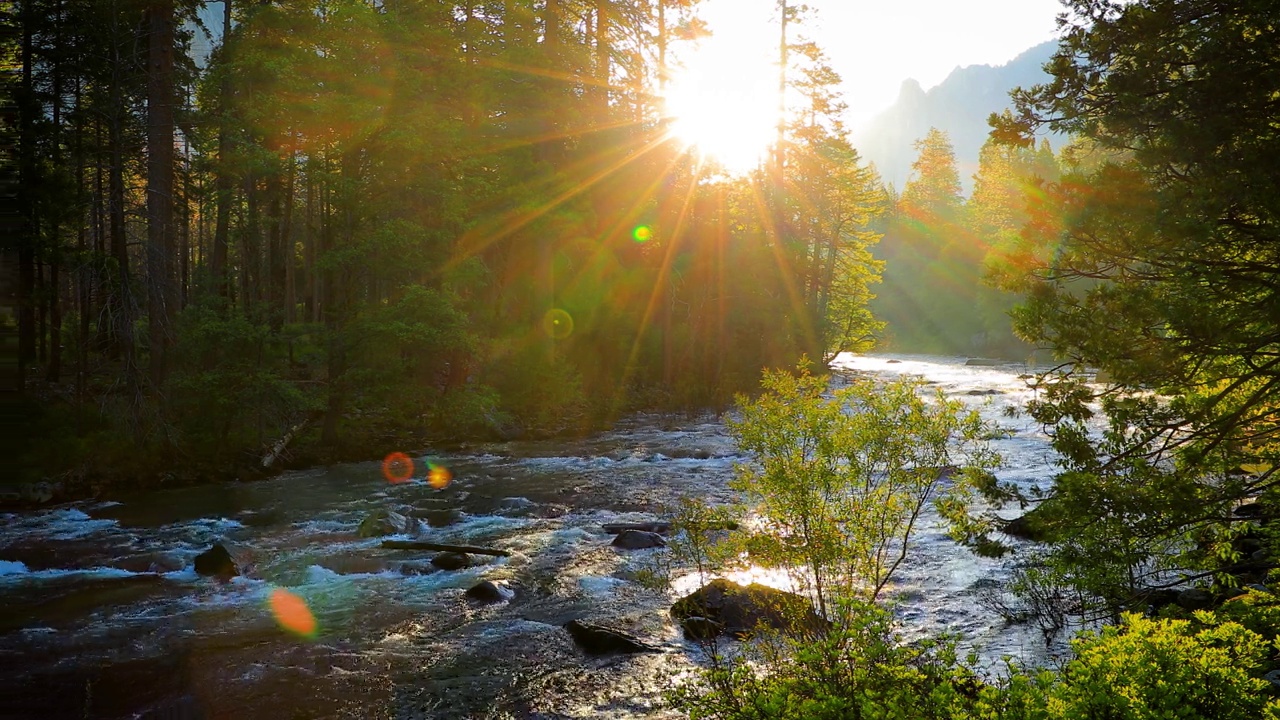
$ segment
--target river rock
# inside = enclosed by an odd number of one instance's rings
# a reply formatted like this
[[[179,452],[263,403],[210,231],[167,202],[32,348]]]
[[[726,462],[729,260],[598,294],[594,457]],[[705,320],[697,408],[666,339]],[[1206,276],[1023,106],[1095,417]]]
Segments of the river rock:
[[[968,366],[996,366],[1000,364],[1000,361],[992,359],[972,357],[966,360],[965,365]]]
[[[659,650],[624,632],[577,620],[571,620],[563,626],[579,647],[590,655],[621,654],[628,654],[650,652],[659,652]]]
[[[1280,670],[1273,670],[1266,673],[1261,678],[1269,683],[1274,687],[1280,688]]]
[[[1242,504],[1233,509],[1233,514],[1237,517],[1258,519],[1274,517],[1275,513],[1275,508],[1268,504],[1258,501],[1255,501]]]
[[[537,504],[525,497],[508,497],[500,500],[498,504],[498,511],[505,514],[518,514],[531,512]]]
[[[418,520],[394,511],[384,509],[380,509],[372,512],[363,519],[357,531],[358,536],[364,538],[401,534],[416,535],[419,527]]]
[[[1006,521],[1001,530],[1006,534],[1018,538],[1038,542],[1044,542],[1051,541],[1055,531],[1045,517],[1046,507],[1043,503],[1017,518]]]
[[[137,573],[162,573],[182,570],[185,564],[181,558],[161,552],[153,552],[124,558],[112,564],[121,569]]]
[[[659,547],[665,547],[666,543],[662,536],[655,532],[648,532],[637,530],[625,530],[616,536],[611,545],[619,548],[631,550]]]
[[[472,560],[469,554],[454,552],[446,552],[435,555],[430,561],[432,565],[443,570],[455,570],[464,569],[472,565]]]
[[[490,604],[509,600],[514,597],[514,593],[502,585],[489,580],[483,580],[465,591],[465,596],[470,599],[485,604]]]
[[[1153,612],[1157,612],[1163,607],[1176,604],[1180,593],[1178,590],[1163,588],[1146,591],[1142,596],[1141,602],[1147,606]]]
[[[690,640],[708,640],[720,635],[725,629],[722,624],[710,619],[698,616],[683,618],[680,622],[685,637]]]
[[[418,515],[423,520],[431,527],[435,528],[446,527],[463,521],[465,516],[463,512],[455,508],[441,509],[421,511]]]
[[[226,579],[239,575],[239,569],[228,550],[222,544],[216,543],[208,550],[196,556],[194,560],[194,571],[201,576],[208,576]]]
[[[1213,601],[1213,597],[1211,593],[1201,588],[1190,588],[1179,592],[1177,599],[1177,604],[1187,610],[1196,610],[1205,609],[1211,606]]]
[[[55,494],[53,486],[49,482],[43,481],[24,485],[20,489],[20,496],[22,501],[33,504],[44,504],[52,501]]]
[[[401,574],[407,576],[416,576],[432,574],[441,570],[430,562],[420,561],[409,561],[401,564],[398,569]]]
[[[748,635],[761,625],[785,631],[800,631],[822,628],[828,625],[826,620],[817,615],[809,601],[802,596],[755,583],[743,586],[724,579],[716,579],[673,604],[670,612],[675,619],[682,621],[688,618],[699,617],[720,624],[725,632],[738,636]]]

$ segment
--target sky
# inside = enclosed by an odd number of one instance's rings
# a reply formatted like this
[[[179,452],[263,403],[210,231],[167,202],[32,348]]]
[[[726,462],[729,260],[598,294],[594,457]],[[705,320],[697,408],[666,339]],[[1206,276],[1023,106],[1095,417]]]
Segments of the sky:
[[[1056,16],[1062,8],[1058,0],[803,0],[812,10],[798,31],[820,45],[827,53],[831,66],[843,76],[844,98],[850,107],[845,121],[854,132],[894,102],[903,81],[914,77],[926,90],[941,82],[954,68],[977,64],[1002,65],[1024,51],[1056,36]],[[693,83],[708,88],[732,84],[757,97],[763,87],[776,87],[775,61],[778,43],[776,0],[704,0],[698,11],[714,33],[695,54],[685,56],[688,69],[700,77]]]
[[[820,44],[834,69],[843,77],[844,98],[850,107],[845,120],[853,134],[894,101],[904,79],[915,78],[926,90],[941,82],[954,68],[977,64],[1002,65],[1029,48],[1055,36],[1055,19],[1061,8],[1059,0],[802,0],[812,10],[796,31]],[[703,41],[698,49],[682,53],[688,69],[682,83],[684,93],[705,96],[703,101],[738,107],[763,103],[776,85],[777,21],[776,0],[702,0],[697,11],[713,31],[713,37]],[[215,36],[221,24],[222,3],[209,2],[200,14]],[[197,32],[197,56],[207,52],[213,42]]]

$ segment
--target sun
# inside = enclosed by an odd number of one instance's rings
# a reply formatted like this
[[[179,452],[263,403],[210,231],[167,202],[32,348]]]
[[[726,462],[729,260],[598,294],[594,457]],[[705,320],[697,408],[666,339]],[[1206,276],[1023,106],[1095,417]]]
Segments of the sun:
[[[671,120],[670,132],[694,152],[721,165],[728,174],[744,174],[758,167],[776,137],[778,119],[778,72],[774,50],[776,46],[767,11],[761,16],[742,7],[742,12],[729,15],[718,22],[714,34],[680,50],[663,93],[666,114]]]
[[[730,174],[744,174],[759,166],[776,134],[776,101],[765,83],[743,81],[743,77],[714,77],[707,73],[685,72],[673,81],[666,95],[666,110],[672,119],[671,134],[691,149],[722,166]]]

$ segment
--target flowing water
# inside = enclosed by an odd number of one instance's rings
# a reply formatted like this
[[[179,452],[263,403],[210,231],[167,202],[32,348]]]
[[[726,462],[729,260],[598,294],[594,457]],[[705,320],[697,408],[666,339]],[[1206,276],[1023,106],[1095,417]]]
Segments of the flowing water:
[[[78,503],[0,519],[0,717],[116,717],[679,718],[662,704],[663,693],[702,659],[698,646],[684,641],[666,613],[674,596],[644,588],[637,577],[661,559],[663,550],[621,551],[611,547],[601,523],[656,519],[685,494],[718,504],[734,499],[727,484],[741,456],[720,420],[636,416],[609,432],[583,440],[494,443],[432,458],[452,470],[453,482],[441,491],[420,480],[390,485],[377,463],[355,463],[286,474],[270,480],[161,491],[117,503]],[[950,631],[989,664],[1006,655],[1034,662],[1045,653],[1038,631],[1006,624],[977,599],[1009,574],[1007,562],[980,559],[951,542],[933,517],[917,534],[913,554],[895,584],[905,634]],[[834,367],[884,377],[917,376],[976,407],[1011,434],[997,443],[1007,462],[997,475],[1022,486],[1047,482],[1054,468],[1047,440],[1029,420],[1004,415],[1029,397],[1021,365],[967,367],[963,358],[874,355],[838,357]],[[459,523],[425,530],[421,540],[497,547],[512,552],[457,572],[423,572],[430,553],[386,550],[355,532],[362,518],[379,507],[398,511],[460,509]],[[576,648],[561,624],[578,617],[631,632],[661,649],[662,653],[589,659]],[[296,637],[280,628],[268,601],[278,587],[301,597],[318,624],[314,637]],[[194,574],[192,558],[218,540],[228,543],[245,574],[226,583]],[[468,602],[462,592],[482,578],[503,581],[516,593],[509,602],[483,606]]]

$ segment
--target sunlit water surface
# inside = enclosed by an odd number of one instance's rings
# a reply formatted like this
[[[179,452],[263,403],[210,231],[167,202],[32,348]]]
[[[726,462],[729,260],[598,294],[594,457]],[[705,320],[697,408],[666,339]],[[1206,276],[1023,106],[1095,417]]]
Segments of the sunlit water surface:
[[[666,613],[674,596],[645,589],[637,580],[665,551],[615,551],[601,523],[656,519],[685,494],[718,504],[735,499],[727,486],[735,463],[744,462],[722,422],[710,417],[694,420],[638,415],[610,432],[584,440],[496,443],[434,458],[451,468],[455,480],[441,491],[420,480],[389,485],[377,463],[357,463],[289,473],[271,480],[156,492],[121,503],[78,503],[29,514],[0,515],[0,699],[10,717],[115,717],[678,718],[663,706],[663,693],[702,659],[700,648],[683,640]],[[1008,563],[977,558],[948,539],[934,516],[917,533],[912,555],[893,586],[905,635],[950,631],[990,667],[1005,655],[1036,663],[1045,657],[1044,643],[1034,628],[1007,625],[978,600],[1009,575]],[[839,357],[833,367],[883,377],[916,376],[979,409],[988,420],[1010,431],[996,444],[1006,461],[998,477],[1026,487],[1049,480],[1054,462],[1046,438],[1029,419],[1004,414],[1029,399],[1022,365],[966,367],[963,358],[876,355]],[[408,575],[402,566],[423,563],[429,553],[381,550],[380,539],[357,538],[360,519],[373,509],[461,509],[461,523],[428,530],[421,540],[500,547],[513,553],[461,571]],[[629,631],[664,650],[659,654],[589,659],[576,649],[560,624],[578,617]],[[246,564],[246,576],[224,583],[196,576],[191,559],[215,541],[226,541]],[[309,638],[281,629],[269,600],[279,588],[299,597],[313,617],[316,630]],[[504,581],[517,593],[512,601],[486,607],[467,602],[462,592],[482,578]],[[786,578],[758,573],[742,578],[784,583]]]

